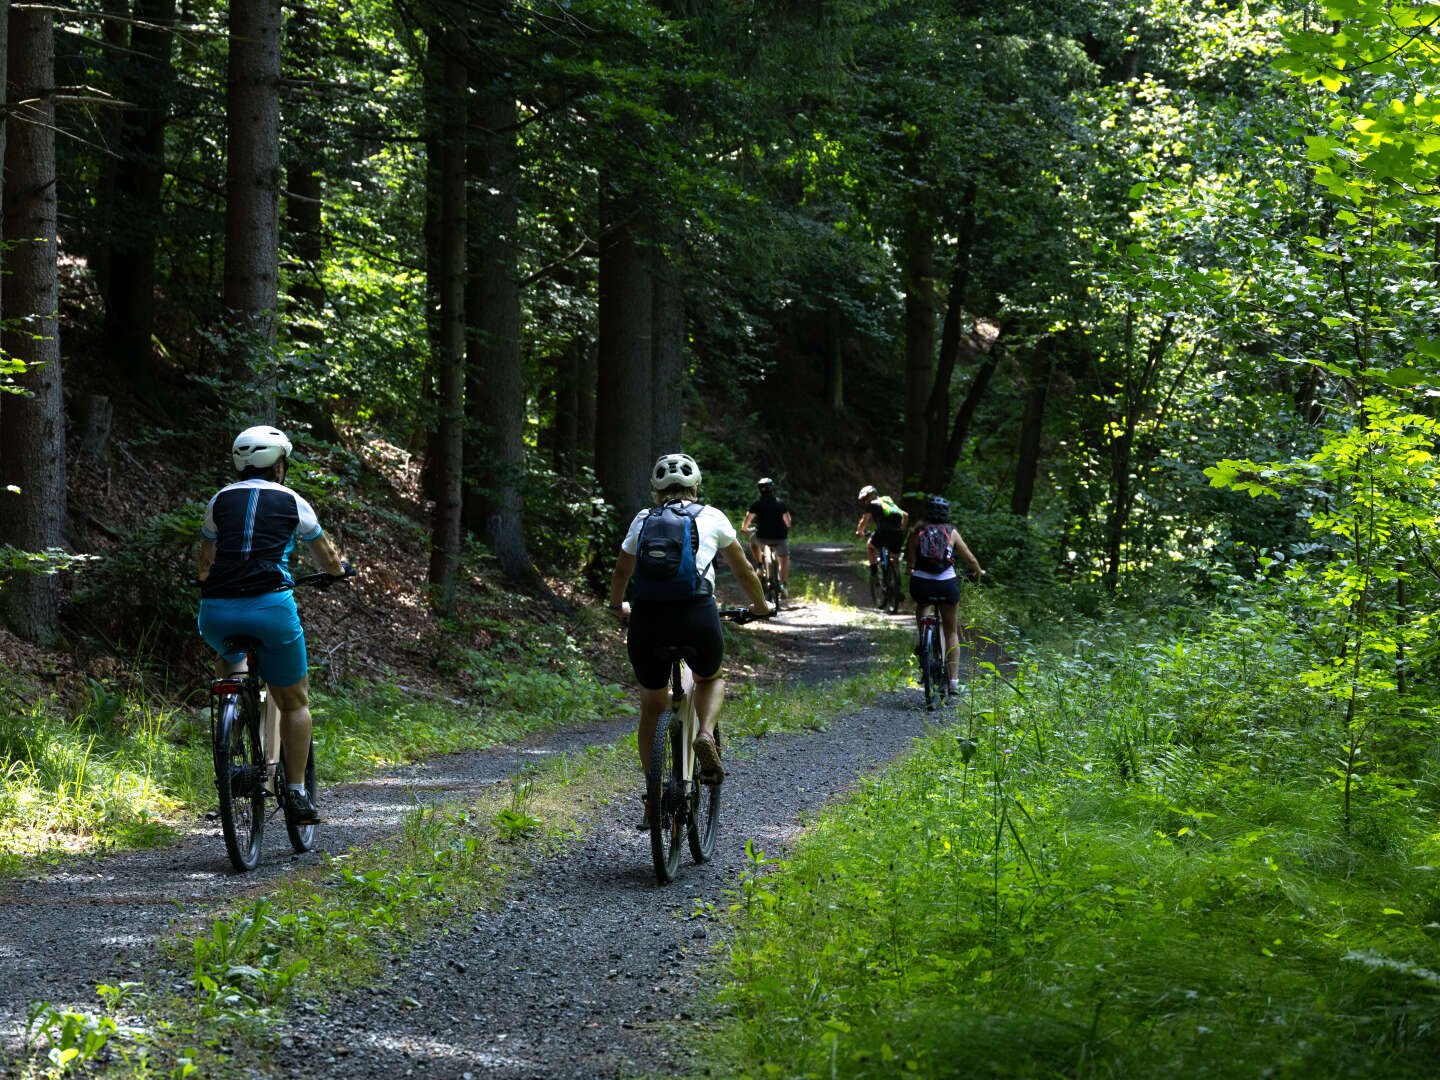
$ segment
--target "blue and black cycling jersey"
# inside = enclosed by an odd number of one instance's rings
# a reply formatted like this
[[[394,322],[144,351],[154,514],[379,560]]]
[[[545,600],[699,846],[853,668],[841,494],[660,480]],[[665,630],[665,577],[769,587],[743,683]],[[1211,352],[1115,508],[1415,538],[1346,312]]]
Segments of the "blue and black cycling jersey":
[[[312,543],[324,534],[309,503],[292,490],[272,481],[252,477],[225,487],[210,500],[202,529],[203,538],[216,543],[216,558],[202,587],[203,598],[230,598],[254,596],[286,588],[293,583],[288,565],[296,538]]]

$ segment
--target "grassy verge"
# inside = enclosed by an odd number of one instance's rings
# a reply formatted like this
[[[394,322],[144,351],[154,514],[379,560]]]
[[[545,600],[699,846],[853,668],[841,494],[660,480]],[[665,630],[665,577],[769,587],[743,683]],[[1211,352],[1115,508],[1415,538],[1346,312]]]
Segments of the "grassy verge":
[[[1353,828],[1345,833],[1332,766],[1338,740],[1329,707],[1287,675],[1299,668],[1283,613],[1147,646],[1112,637],[1080,659],[1052,655],[1003,679],[996,673],[944,730],[817,823],[793,859],[776,873],[751,876],[734,913],[737,936],[724,968],[726,1022],[699,1052],[718,1075],[741,1076],[1430,1076],[1440,1051],[1440,842],[1433,806],[1440,755],[1428,747],[1403,786],[1370,775]]]

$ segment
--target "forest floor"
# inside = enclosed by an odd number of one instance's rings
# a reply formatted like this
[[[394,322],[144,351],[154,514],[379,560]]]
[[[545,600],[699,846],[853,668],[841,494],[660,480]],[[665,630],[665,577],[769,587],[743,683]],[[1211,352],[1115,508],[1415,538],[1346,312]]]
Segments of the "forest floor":
[[[546,856],[490,909],[472,913],[389,963],[369,985],[326,1001],[297,1001],[280,1023],[259,1075],[301,1076],[568,1077],[667,1075],[694,1067],[683,1062],[684,1024],[696,1024],[720,923],[712,915],[734,902],[747,869],[746,844],[783,857],[807,814],[905,751],[927,723],[917,690],[889,693],[861,711],[834,719],[825,730],[728,741],[721,838],[711,863],[682,865],[678,881],[662,888],[654,880],[647,835],[633,828],[641,782],[637,767],[634,799],[611,802],[568,849]],[[523,763],[614,742],[632,728],[628,719],[545,736],[502,750],[455,755],[324,790],[316,851],[293,857],[276,822],[256,872],[232,874],[215,821],[197,821],[166,849],[68,861],[55,869],[0,883],[0,961],[7,977],[0,998],[0,1047],[17,1054],[32,1001],[93,1010],[96,984],[148,975],[165,981],[159,942],[297,876],[318,873],[329,856],[384,843],[417,804],[443,805],[508,782]],[[815,684],[858,673],[876,658],[877,616],[840,607],[800,603],[773,622],[750,624],[795,677]],[[845,593],[860,586],[856,546],[815,544],[797,550],[795,570]],[[22,1062],[0,1065],[0,1075],[21,1075]]]

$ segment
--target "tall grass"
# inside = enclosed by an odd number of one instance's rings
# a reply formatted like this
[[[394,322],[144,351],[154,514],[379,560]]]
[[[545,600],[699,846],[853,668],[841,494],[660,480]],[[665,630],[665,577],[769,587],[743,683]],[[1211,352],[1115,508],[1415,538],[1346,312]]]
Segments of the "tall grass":
[[[816,825],[787,865],[736,893],[736,931],[722,996],[730,1016],[704,1051],[720,1074],[740,1076],[1429,1076],[1440,1053],[1440,858],[1433,800],[1418,786],[1434,774],[1434,750],[1421,754],[1413,776],[1395,776],[1396,763],[1371,767],[1362,826],[1344,832],[1334,785],[1335,718],[1293,675],[1305,667],[1285,612],[1273,611],[1151,644],[1103,633],[1070,657],[1052,654],[1007,676],[996,671],[908,761],[873,780]]]

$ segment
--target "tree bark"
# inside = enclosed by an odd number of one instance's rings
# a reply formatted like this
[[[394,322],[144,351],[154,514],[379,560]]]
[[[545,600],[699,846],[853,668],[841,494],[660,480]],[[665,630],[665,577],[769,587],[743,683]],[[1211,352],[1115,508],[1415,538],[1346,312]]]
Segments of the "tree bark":
[[[462,29],[452,26],[438,43],[432,38],[431,49],[444,52],[440,68],[444,84],[433,98],[443,119],[439,143],[439,224],[435,264],[439,279],[434,289],[439,301],[438,346],[435,356],[437,397],[437,426],[429,451],[435,464],[436,487],[428,581],[434,590],[436,610],[443,616],[454,615],[462,534],[462,485],[464,430],[465,313],[464,308],[466,246],[466,115],[467,73],[465,63],[466,40]]]
[[[652,412],[654,425],[650,457],[681,450],[685,368],[684,361],[686,335],[683,279],[676,267],[684,241],[682,230],[675,228],[665,232],[660,242],[650,249],[653,272],[652,281],[653,336],[652,341],[653,376]]]
[[[258,419],[273,420],[274,385],[261,386],[255,361],[267,358],[275,346],[278,296],[279,84],[281,69],[281,6],[279,0],[232,0],[230,5],[229,50],[227,72],[227,117],[226,242],[223,293],[223,305],[233,320],[229,375],[250,384],[260,393],[252,413]]]
[[[983,398],[999,361],[999,347],[997,344],[977,369],[956,416],[946,447],[944,472],[946,477],[952,477],[959,461],[972,422],[979,403]],[[944,486],[948,487],[948,478]]]
[[[4,150],[4,196],[5,281],[3,293],[4,333],[0,343],[11,358],[24,361],[28,368],[15,382],[32,397],[5,396],[3,420],[0,424],[0,497],[6,510],[0,514],[0,540],[28,553],[63,547],[67,499],[66,437],[58,320],[57,241],[53,17],[49,10],[8,11],[6,101],[26,104],[10,107]],[[55,575],[21,573],[10,576],[1,593],[6,621],[22,638],[53,645],[59,638],[59,584]]]
[[[635,239],[637,204],[627,197],[606,197],[601,204],[595,453],[596,471],[603,495],[622,523],[648,502],[653,426],[652,282],[645,250]]]
[[[963,320],[965,297],[969,286],[970,259],[975,223],[976,184],[972,179],[965,187],[962,205],[962,219],[956,247],[955,263],[951,275],[938,361],[926,405],[926,438],[922,485],[926,492],[941,493],[948,488],[953,472],[954,460],[948,454],[950,440],[949,433],[950,385],[965,336]]]
[[[155,320],[157,234],[161,226],[166,124],[171,98],[173,26],[176,15],[175,0],[136,0],[134,12],[137,23],[130,29],[129,54],[125,59],[122,96],[141,107],[121,112],[119,145],[125,155],[114,177],[109,249],[105,262],[106,336],[110,362],[121,370],[129,370],[143,392],[153,388],[155,375],[153,341]]]
[[[1036,345],[1027,358],[1027,393],[1022,418],[1015,477],[1010,510],[1016,516],[1027,517],[1033,497],[1040,456],[1045,409],[1053,365],[1052,357],[1053,343],[1047,338]]]
[[[470,109],[469,188],[470,271],[465,304],[468,328],[466,409],[468,417],[464,514],[467,526],[487,539],[508,579],[534,587],[541,583],[526,549],[522,516],[525,457],[526,392],[523,386],[517,253],[519,163],[516,141],[517,109],[512,90],[502,78],[480,89]]]
[[[921,485],[925,466],[927,442],[927,407],[934,379],[935,316],[934,275],[934,242],[928,217],[913,203],[906,216],[904,281],[905,369],[904,425],[902,448],[903,492],[916,491]]]

